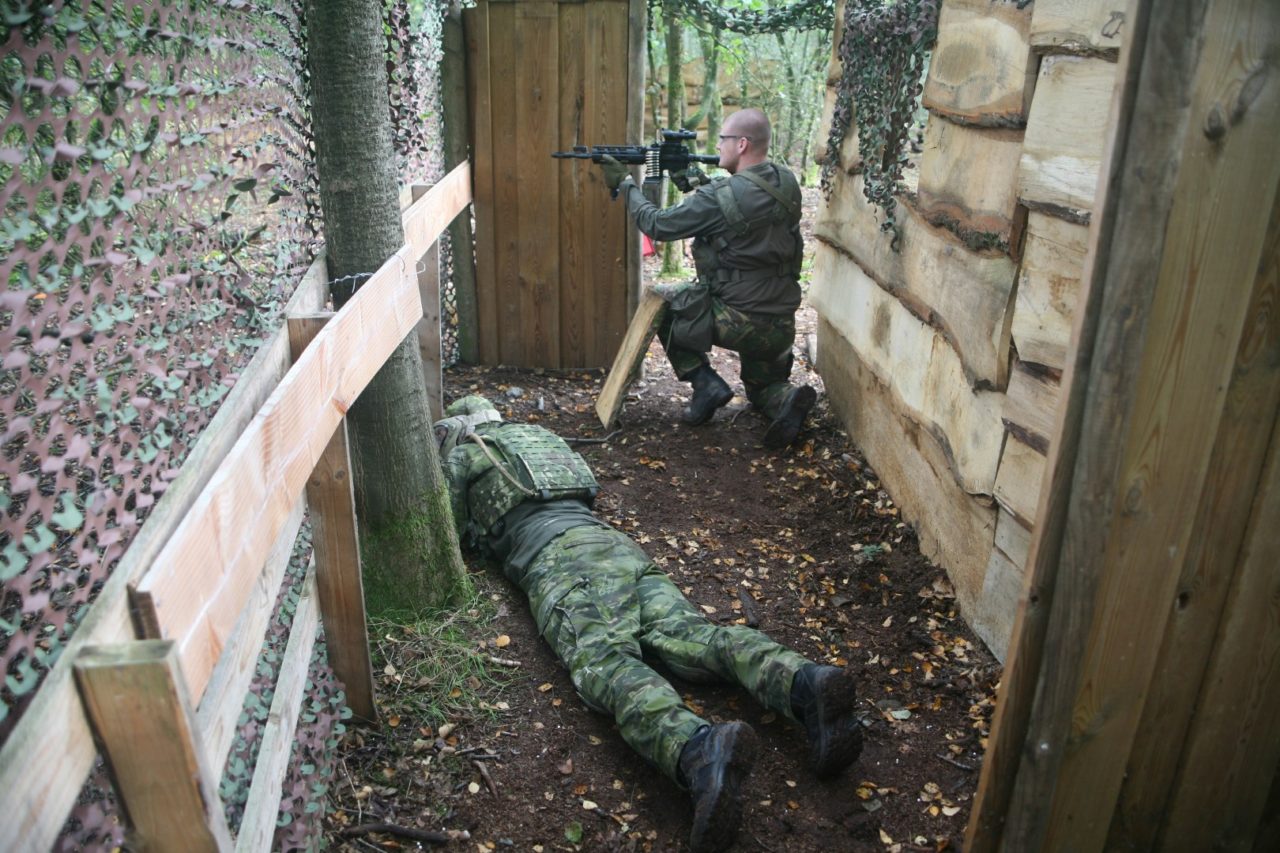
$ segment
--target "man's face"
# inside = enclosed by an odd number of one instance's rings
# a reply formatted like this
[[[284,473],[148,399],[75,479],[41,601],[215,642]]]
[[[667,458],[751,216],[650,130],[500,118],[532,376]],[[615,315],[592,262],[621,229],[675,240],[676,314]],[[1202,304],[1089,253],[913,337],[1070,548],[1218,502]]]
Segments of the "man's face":
[[[736,173],[741,155],[750,143],[748,138],[737,133],[733,125],[728,124],[719,136],[718,140],[719,166],[732,174]]]

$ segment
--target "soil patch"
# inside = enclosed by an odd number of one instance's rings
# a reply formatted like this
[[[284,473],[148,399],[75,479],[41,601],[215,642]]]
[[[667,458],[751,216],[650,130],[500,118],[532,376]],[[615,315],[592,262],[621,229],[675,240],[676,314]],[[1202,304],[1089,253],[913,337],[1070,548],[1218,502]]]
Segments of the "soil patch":
[[[821,783],[807,770],[800,727],[761,709],[739,689],[672,682],[695,710],[712,721],[743,719],[756,728],[764,747],[747,787],[747,807],[736,851],[957,850],[975,789],[1000,668],[960,618],[949,581],[920,554],[913,531],[833,416],[823,395],[799,440],[787,452],[767,452],[760,443],[766,424],[744,401],[735,354],[716,350],[712,361],[739,395],[707,425],[690,429],[677,422],[689,388],[676,380],[656,343],[647,357],[644,378],[633,385],[617,432],[604,436],[593,410],[604,372],[458,368],[446,372],[446,397],[483,393],[511,420],[541,424],[578,444],[602,486],[596,513],[633,537],[713,621],[750,623],[813,660],[847,666],[858,672],[866,745],[860,761],[836,782]],[[484,713],[460,713],[445,726],[401,715],[376,727],[350,727],[326,825],[330,844],[344,850],[391,849],[416,843],[395,834],[349,831],[375,822],[455,833],[450,850],[684,851],[691,818],[686,795],[630,751],[609,719],[585,709],[556,657],[537,635],[522,595],[495,567],[473,557],[468,564],[497,611],[492,624],[477,630],[473,646],[507,677],[496,687],[475,682]],[[815,320],[809,308],[799,315],[794,381],[823,387],[805,357],[803,343]]]

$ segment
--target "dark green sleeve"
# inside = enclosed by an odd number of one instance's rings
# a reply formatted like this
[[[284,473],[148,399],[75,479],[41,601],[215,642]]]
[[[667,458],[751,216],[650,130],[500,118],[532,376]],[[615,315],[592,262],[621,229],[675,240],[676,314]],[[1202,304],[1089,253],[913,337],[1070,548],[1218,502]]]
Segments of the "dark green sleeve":
[[[621,190],[629,212],[640,230],[654,240],[664,242],[695,236],[716,230],[723,218],[710,185],[701,187],[684,197],[680,203],[670,208],[662,209],[649,202],[640,189],[632,180],[622,183]]]

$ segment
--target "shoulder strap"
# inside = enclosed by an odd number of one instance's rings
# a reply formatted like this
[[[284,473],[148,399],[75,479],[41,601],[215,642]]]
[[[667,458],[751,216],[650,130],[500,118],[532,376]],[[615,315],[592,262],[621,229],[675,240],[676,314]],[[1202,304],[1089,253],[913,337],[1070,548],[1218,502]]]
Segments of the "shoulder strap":
[[[717,203],[729,226],[734,232],[740,236],[744,235],[751,227],[743,214],[732,189],[730,178],[718,183],[714,186],[714,192]]]
[[[787,198],[779,187],[774,186],[750,170],[744,170],[736,174],[745,178],[772,196],[784,209],[788,214],[795,216],[798,212],[798,205],[796,201]],[[785,181],[784,170],[777,169],[780,181]]]

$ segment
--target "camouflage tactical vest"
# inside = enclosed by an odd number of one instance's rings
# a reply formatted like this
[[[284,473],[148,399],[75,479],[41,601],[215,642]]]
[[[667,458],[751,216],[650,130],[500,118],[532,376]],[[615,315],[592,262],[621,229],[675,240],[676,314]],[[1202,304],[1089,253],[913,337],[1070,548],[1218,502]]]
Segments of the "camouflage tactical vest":
[[[469,487],[468,507],[472,522],[480,535],[490,532],[497,521],[513,508],[525,501],[548,501],[567,498],[578,498],[590,505],[598,492],[599,486],[586,462],[559,437],[540,427],[521,424],[505,424],[497,428],[481,429],[470,439],[488,448],[496,464],[483,472]]]

